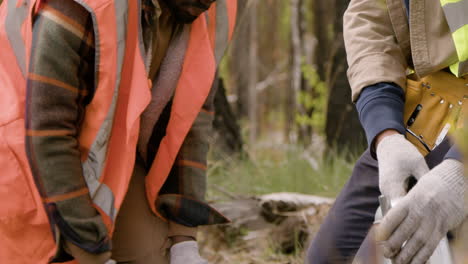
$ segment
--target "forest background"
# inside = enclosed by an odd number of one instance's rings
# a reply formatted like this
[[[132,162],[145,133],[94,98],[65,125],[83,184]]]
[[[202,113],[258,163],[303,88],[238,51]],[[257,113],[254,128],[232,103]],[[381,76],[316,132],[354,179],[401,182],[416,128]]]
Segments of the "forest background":
[[[365,138],[355,108],[351,100],[350,89],[346,75],[347,66],[342,31],[342,18],[349,1],[327,0],[252,0],[244,7],[232,44],[219,69],[218,92],[215,100],[216,108],[215,128],[217,132],[211,157],[210,184],[235,193],[256,194],[283,191],[297,192],[335,197],[349,176],[354,160],[366,147]]]
[[[339,192],[350,176],[355,161],[368,145],[354,105],[351,100],[351,90],[346,76],[347,66],[343,37],[343,15],[350,0],[237,0],[250,2],[243,10],[235,36],[218,72],[218,91],[215,99],[216,111],[214,124],[216,132],[210,157],[208,184],[208,199],[217,205],[225,203],[224,212],[234,215],[233,223],[225,227],[202,229],[202,252],[212,263],[270,263],[304,264],[305,251]],[[455,263],[468,263],[466,247],[468,243],[468,221],[458,229],[459,238],[451,243]],[[465,154],[465,166],[468,166],[468,130],[466,125],[464,130],[458,132],[455,138]],[[283,195],[277,192],[308,194],[305,203],[310,205],[306,210],[296,204],[305,197],[294,195],[282,202]]]
[[[343,15],[350,1],[346,0],[237,0],[249,2],[242,11],[233,41],[220,67],[216,83],[218,90],[215,99],[215,134],[210,155],[208,177],[208,198],[234,221],[227,226],[213,227],[201,230],[202,253],[211,263],[262,264],[300,264],[304,263],[305,251],[321,224],[335,198],[350,176],[355,161],[368,145],[354,105],[351,100],[351,91],[346,74],[348,68],[343,38]],[[468,220],[457,233],[463,235],[451,244],[456,263],[467,263]],[[468,129],[459,132],[456,138],[464,153],[468,157]],[[294,193],[285,196],[281,192]]]
[[[351,100],[351,92],[346,75],[347,65],[342,33],[343,14],[350,0],[237,0],[248,2],[242,10],[232,43],[220,66],[216,83],[218,90],[215,99],[216,111],[214,125],[216,130],[209,161],[208,198],[213,204],[228,203],[226,212],[236,215],[232,225],[218,229],[206,229],[202,250],[211,263],[303,263],[305,247],[313,236],[332,202],[349,177],[355,161],[366,147],[365,137],[354,106]],[[297,193],[330,198],[328,206],[312,208],[313,213],[307,216],[290,212],[295,215],[286,220],[282,217],[272,225],[261,219],[265,212],[257,211],[258,202],[263,195],[281,192]]]

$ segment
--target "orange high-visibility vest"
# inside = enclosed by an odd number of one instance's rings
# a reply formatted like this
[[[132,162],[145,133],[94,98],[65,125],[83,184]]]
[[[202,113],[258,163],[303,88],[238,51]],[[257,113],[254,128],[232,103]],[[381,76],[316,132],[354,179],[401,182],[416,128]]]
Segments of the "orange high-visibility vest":
[[[133,169],[141,114],[145,109],[151,98],[145,63],[140,24],[141,13],[139,0],[83,0],[77,1],[91,13],[95,27],[98,82],[93,99],[87,108],[79,139],[84,175],[95,207],[101,214],[111,234],[116,216],[124,198]],[[0,115],[0,263],[19,264],[46,264],[56,248],[41,198],[35,186],[25,151],[25,94],[32,35],[32,19],[40,5],[40,0],[4,0],[0,7]],[[156,213],[155,204],[159,191],[168,176],[180,148],[186,136],[209,93],[215,74],[216,67],[233,33],[237,11],[237,0],[218,0],[208,11],[193,22],[182,70],[174,96],[169,123],[146,181],[147,197],[152,210]]]

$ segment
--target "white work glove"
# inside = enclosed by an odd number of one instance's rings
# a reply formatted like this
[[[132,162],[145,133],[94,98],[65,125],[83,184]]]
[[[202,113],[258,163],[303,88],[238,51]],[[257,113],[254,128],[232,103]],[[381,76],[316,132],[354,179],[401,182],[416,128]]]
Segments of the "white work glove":
[[[457,160],[447,159],[421,178],[406,197],[400,199],[394,208],[389,211],[376,230],[376,238],[381,246],[385,257],[394,259],[394,264],[423,264],[430,258],[439,243],[448,231],[458,226],[463,221],[467,214],[467,210],[464,204],[464,194],[467,186],[463,171],[463,164]]]
[[[427,173],[429,170],[424,158],[420,153],[415,146],[410,143],[402,134],[395,134],[383,138],[377,147],[377,153],[379,173],[379,186],[381,193],[391,200],[404,196],[407,192],[407,186],[408,180],[412,175],[418,179]]]
[[[196,241],[187,241],[185,242],[177,243],[170,248],[170,264],[208,264],[208,262],[202,258],[199,254],[198,245]]]

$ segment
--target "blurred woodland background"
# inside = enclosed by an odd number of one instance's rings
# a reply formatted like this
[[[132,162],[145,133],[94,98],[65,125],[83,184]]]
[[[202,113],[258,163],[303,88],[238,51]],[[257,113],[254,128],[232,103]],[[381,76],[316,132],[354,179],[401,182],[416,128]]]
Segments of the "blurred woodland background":
[[[265,187],[264,193],[276,190],[275,185],[291,191],[326,194],[334,196],[348,175],[350,170],[348,166],[365,147],[365,138],[350,96],[350,89],[346,75],[347,66],[342,33],[342,18],[349,1],[291,0],[251,0],[243,10],[235,36],[218,72],[218,93],[215,100],[216,108],[215,126],[217,133],[213,150],[211,171],[212,181],[216,181],[216,174],[226,182],[236,174],[236,184],[244,176],[254,183],[244,187],[248,189]],[[235,164],[235,173],[229,164]],[[233,189],[236,185],[227,184]],[[339,182],[333,184],[333,178]]]
[[[280,134],[283,142],[296,143],[309,145],[314,135],[320,135],[326,138],[327,146],[345,146],[353,149],[362,148],[364,138],[350,98],[350,90],[346,76],[347,67],[342,32],[342,18],[349,1],[287,0],[268,0],[258,1],[252,0],[245,9],[234,39],[220,72],[236,117],[247,121],[250,142],[256,141],[260,138],[269,137],[272,132]]]
[[[233,220],[232,224],[222,227],[209,227],[202,234],[202,250],[211,263],[303,263],[304,249],[317,230],[334,199],[349,177],[356,159],[366,146],[365,138],[354,106],[351,101],[350,89],[346,75],[347,66],[342,33],[342,18],[349,1],[327,0],[251,0],[242,12],[234,39],[218,71],[215,120],[214,124],[216,132],[210,157],[208,185],[208,199]],[[292,194],[277,194],[285,191]]]
[[[346,146],[354,149],[363,147],[363,135],[350,98],[350,90],[346,76],[347,67],[342,32],[342,18],[349,1],[289,0],[264,0],[262,1],[250,1],[223,66],[220,72],[230,96],[229,98],[237,117],[248,121],[249,141],[253,142],[273,132],[280,133],[283,142],[296,143],[309,145],[314,135],[321,135],[326,138],[327,146]]]
[[[347,65],[342,32],[343,15],[350,0],[251,0],[243,11],[235,36],[218,72],[218,92],[215,99],[216,111],[214,126],[216,131],[210,157],[208,184],[208,199],[233,222],[227,226],[207,227],[200,232],[202,253],[211,263],[263,264],[270,263],[304,264],[305,250],[318,229],[337,195],[349,177],[355,162],[366,146],[365,137],[351,98],[350,89],[346,75]],[[453,245],[457,263],[467,263],[466,246],[468,238],[463,237]],[[460,144],[468,154],[467,132],[463,131],[458,138]],[[460,230],[460,234],[468,234],[468,223]]]
[[[350,176],[354,163],[366,146],[365,137],[351,98],[350,89],[346,75],[347,65],[342,32],[343,15],[350,0],[251,0],[244,12],[232,44],[218,72],[215,127],[216,131],[210,158],[208,185],[208,199],[233,221],[228,226],[208,227],[200,231],[202,254],[212,263],[264,264],[303,264],[305,252],[337,195]],[[468,263],[468,220],[457,232],[461,237],[452,243],[456,263]],[[464,130],[456,137],[464,152],[468,154],[468,129]]]

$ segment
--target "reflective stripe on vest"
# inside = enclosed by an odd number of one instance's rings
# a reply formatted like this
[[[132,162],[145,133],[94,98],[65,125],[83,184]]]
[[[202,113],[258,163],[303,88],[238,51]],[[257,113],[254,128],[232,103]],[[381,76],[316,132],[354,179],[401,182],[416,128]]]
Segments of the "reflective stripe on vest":
[[[0,88],[5,95],[0,98],[0,106],[8,106],[8,108],[3,110],[0,116],[0,126],[14,121],[19,118],[23,118],[25,109],[22,104],[16,101],[15,97],[21,97],[24,101],[26,90],[27,68],[27,64],[29,53],[26,47],[30,44],[32,32],[30,26],[32,20],[28,15],[32,10],[32,6],[30,1],[4,0],[0,7],[0,36],[1,40],[0,49]]]
[[[15,54],[17,63],[24,77],[26,78],[26,50],[24,41],[21,35],[21,29],[23,24],[27,18],[28,14],[29,7],[27,1],[19,2],[10,0],[6,2],[7,8],[7,15],[5,19],[5,29],[8,38],[11,44],[13,50]]]
[[[215,38],[211,41],[213,46],[216,64],[219,64],[224,55],[232,36],[234,28],[236,22],[237,6],[237,0],[217,0],[213,5],[209,11],[205,13],[207,25],[209,30],[210,35]],[[227,7],[229,2],[229,8]]]
[[[229,38],[229,23],[227,7],[226,2],[228,0],[218,0],[216,3],[216,24],[215,45],[214,49],[215,53],[216,62],[219,63],[223,56],[228,44]]]
[[[441,0],[441,2],[450,30],[452,34],[456,50],[458,56],[459,62],[450,66],[452,73],[459,77],[468,74],[468,0]]]
[[[116,109],[122,70],[123,66],[128,15],[128,1],[115,1],[114,4],[117,39],[115,46],[117,47],[116,70],[116,76],[111,103],[106,116],[98,132],[96,137],[89,150],[87,158],[82,164],[84,177],[89,189],[90,195],[95,205],[110,218],[113,223],[117,215],[117,211],[115,207],[115,197],[113,192],[110,187],[100,180],[103,172],[108,151],[109,140],[114,120]],[[95,31],[96,53],[97,62],[99,64],[101,56],[99,46],[100,41],[97,20],[93,9],[82,1],[77,1],[90,12],[92,17]]]

